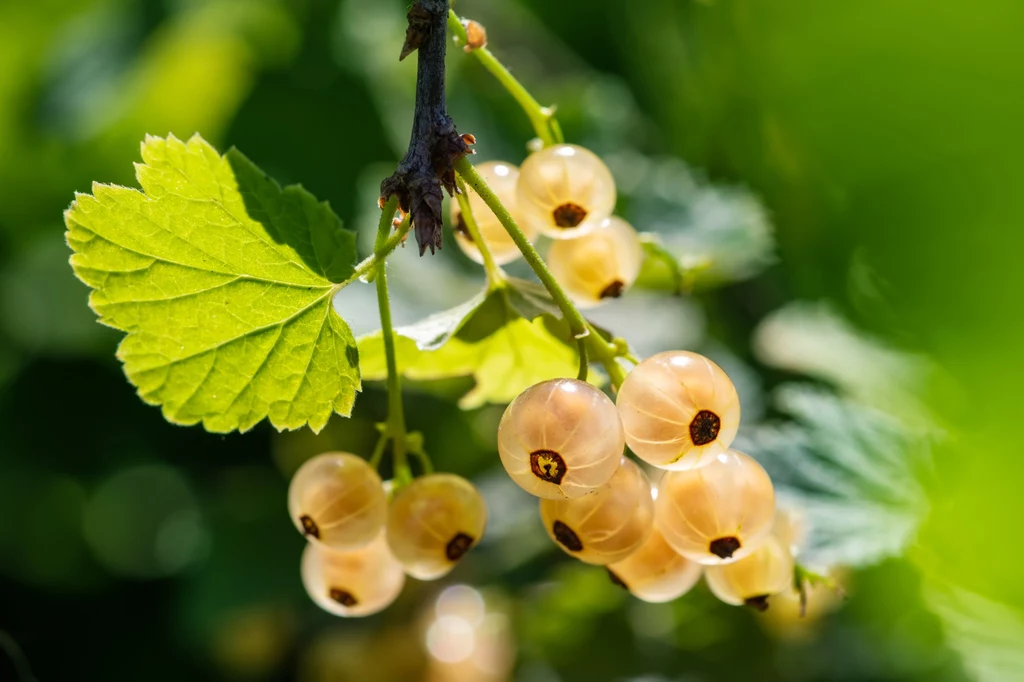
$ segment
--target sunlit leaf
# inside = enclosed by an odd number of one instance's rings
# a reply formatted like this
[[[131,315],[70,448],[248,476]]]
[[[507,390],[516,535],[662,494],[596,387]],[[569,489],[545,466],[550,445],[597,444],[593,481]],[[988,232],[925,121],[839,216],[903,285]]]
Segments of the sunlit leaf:
[[[476,381],[475,387],[460,400],[460,406],[469,409],[488,403],[507,403],[527,387],[550,378],[577,375],[578,355],[567,326],[546,311],[551,304],[533,285],[515,280],[511,286],[482,293],[464,304],[430,317],[418,323],[396,329],[398,370],[404,375],[414,380],[432,380],[471,375]],[[380,380],[387,376],[381,333],[377,332],[360,338],[359,349],[363,379]]]
[[[334,286],[352,275],[355,252],[354,238],[329,208],[298,186],[282,189],[236,150],[222,156],[196,135],[186,144],[175,138],[147,138],[141,149],[144,163],[136,166],[142,190],[95,184],[92,195],[79,195],[66,214],[67,239],[75,253],[70,261],[77,275],[93,289],[89,302],[103,323],[128,333],[117,351],[128,377],[146,402],[161,406],[167,420],[182,424],[202,423],[210,431],[247,430],[265,417],[277,428],[322,427],[333,412],[348,414],[360,385],[355,340],[347,324],[332,309]]]

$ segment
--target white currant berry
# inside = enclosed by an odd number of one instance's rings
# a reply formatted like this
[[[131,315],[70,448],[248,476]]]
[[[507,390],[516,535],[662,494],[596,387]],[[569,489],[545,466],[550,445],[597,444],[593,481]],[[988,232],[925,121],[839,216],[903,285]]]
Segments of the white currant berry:
[[[700,578],[703,568],[701,564],[690,560],[677,553],[666,541],[660,531],[655,527],[642,545],[632,554],[625,559],[607,567],[611,579],[617,584],[625,588],[641,600],[653,603],[661,603],[671,601],[688,592]]]
[[[609,170],[602,160],[592,152],[577,145],[562,144],[544,148],[530,155],[521,166],[517,190],[519,214],[525,222],[531,223],[544,234],[555,239],[566,239],[578,237],[601,224],[614,210],[616,199],[615,183]]]
[[[740,559],[757,549],[771,533],[775,510],[774,491],[769,475],[755,460],[737,451],[731,450],[717,456],[704,466],[694,469],[667,472],[659,483],[656,504],[656,523],[666,540],[677,552],[698,563],[714,565]]]
[[[637,233],[629,223],[618,217],[612,216],[601,223],[598,227],[578,238],[555,241],[548,252],[547,261],[552,273],[576,304],[583,308],[595,306],[610,298],[618,298],[634,282],[639,272],[643,258],[642,248]]]
[[[486,504],[476,487],[464,478],[453,474],[441,473],[421,477],[399,490],[392,500],[388,511],[387,540],[392,552],[404,567],[407,574],[422,580],[432,580],[446,575],[466,553],[483,535],[487,517]]]
[[[509,263],[522,255],[520,251],[501,223],[479,195],[471,188],[467,188],[467,198],[478,229],[495,262],[499,265]],[[482,176],[505,207],[514,217],[518,216],[516,187],[519,177],[519,169],[514,165],[499,161],[489,161],[475,166],[476,170]],[[478,263],[483,263],[483,258],[466,225],[458,201],[453,199],[450,203],[451,221],[456,242],[465,254]],[[533,224],[526,221],[518,221],[520,229],[531,242],[537,237],[537,231]]]
[[[387,502],[381,479],[375,470],[363,459],[352,454],[340,452],[331,452],[314,457],[304,463],[294,475],[289,486],[288,501],[290,515],[297,528],[309,538],[339,551],[353,550],[368,544],[379,535],[385,523]]]
[[[372,542],[358,550],[340,552],[312,543],[307,544],[302,557],[301,570],[303,584],[308,594],[315,603],[325,610],[336,615],[349,617],[366,616],[383,610],[397,598],[404,586],[405,576],[402,566],[391,553],[382,531]]]
[[[637,365],[623,382],[616,399],[617,408],[625,430],[626,440],[632,451],[640,458],[657,467],[674,470],[694,468],[702,465],[728,449],[735,437],[740,419],[740,403],[735,388],[723,370],[715,363],[701,355],[685,351],[668,351],[651,356]]]
[[[574,499],[541,499],[540,504],[541,517],[549,536],[568,554],[586,563],[604,565],[623,560],[635,551],[646,539],[653,526],[654,507],[649,478],[635,462],[623,457],[620,465],[608,482],[587,495]]]
[[[778,538],[771,536],[750,555],[735,562],[718,566],[708,566],[705,572],[705,578],[711,590],[720,600],[733,605],[747,605],[761,611],[767,610],[769,597],[787,590],[793,585],[794,563],[791,553]]]
[[[586,382],[564,378],[546,381],[532,386],[519,395],[506,409],[498,427],[498,450],[502,463],[512,479],[527,492],[542,498],[556,499],[580,497],[608,482],[618,467],[625,445],[622,427],[613,403],[604,393]]]

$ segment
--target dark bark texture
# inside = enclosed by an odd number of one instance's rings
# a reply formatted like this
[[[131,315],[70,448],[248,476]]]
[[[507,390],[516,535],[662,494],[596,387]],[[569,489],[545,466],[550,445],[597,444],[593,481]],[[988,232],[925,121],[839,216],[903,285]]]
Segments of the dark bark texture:
[[[470,151],[469,146],[473,141],[472,135],[460,136],[447,112],[445,88],[445,58],[447,39],[448,0],[417,0],[408,13],[408,28],[400,59],[418,50],[417,88],[412,133],[408,150],[393,175],[381,183],[381,202],[397,195],[402,210],[410,214],[421,256],[429,246],[431,253],[442,247],[442,187],[451,195],[457,191],[453,163]]]

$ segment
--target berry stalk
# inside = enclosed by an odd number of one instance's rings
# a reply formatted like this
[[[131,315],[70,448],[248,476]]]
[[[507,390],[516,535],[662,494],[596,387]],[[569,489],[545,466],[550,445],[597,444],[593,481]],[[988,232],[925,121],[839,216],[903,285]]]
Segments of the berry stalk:
[[[580,343],[580,375],[585,378],[587,371],[587,354],[602,363],[614,387],[620,386],[625,377],[625,370],[617,363],[618,348],[604,339],[586,320],[564,292],[537,251],[523,233],[514,219],[486,182],[466,158],[460,158],[454,165],[456,172],[477,193],[498,219],[561,311],[574,337]]]
[[[457,39],[459,45],[467,49],[501,84],[516,100],[529,118],[537,135],[546,147],[564,142],[561,128],[554,115],[554,107],[543,107],[495,56],[483,45],[472,45],[466,27],[453,10],[449,10],[447,22],[449,29]]]
[[[385,431],[382,435],[382,440],[390,439],[392,445],[395,486],[399,487],[412,478],[406,455],[406,429],[401,392],[401,379],[398,371],[395,344],[395,339],[387,281],[386,266],[386,259],[382,254],[389,241],[388,237],[392,229],[394,215],[399,203],[397,197],[391,197],[383,207],[375,244],[374,252],[378,259],[376,265],[376,285],[378,302],[387,367],[386,389],[388,401],[388,417]]]
[[[480,252],[487,277],[489,286],[495,288],[501,286],[504,281],[504,273],[495,261],[490,249],[483,238],[478,226],[469,201],[465,184],[461,176],[456,176],[456,180],[459,191],[455,197],[459,205],[459,209],[464,223],[474,244]]]

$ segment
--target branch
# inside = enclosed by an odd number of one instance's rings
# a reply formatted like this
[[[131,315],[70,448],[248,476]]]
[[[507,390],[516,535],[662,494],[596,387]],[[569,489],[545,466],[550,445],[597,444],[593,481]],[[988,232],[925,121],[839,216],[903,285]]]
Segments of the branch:
[[[471,135],[460,136],[447,112],[445,89],[445,57],[447,42],[446,26],[448,14],[448,0],[417,0],[408,13],[408,28],[400,59],[418,49],[417,89],[412,133],[408,149],[396,172],[381,183],[381,203],[396,196],[402,210],[410,214],[421,256],[429,245],[432,253],[442,247],[442,187],[452,196],[457,191],[453,163],[470,152],[468,145],[475,142]]]

